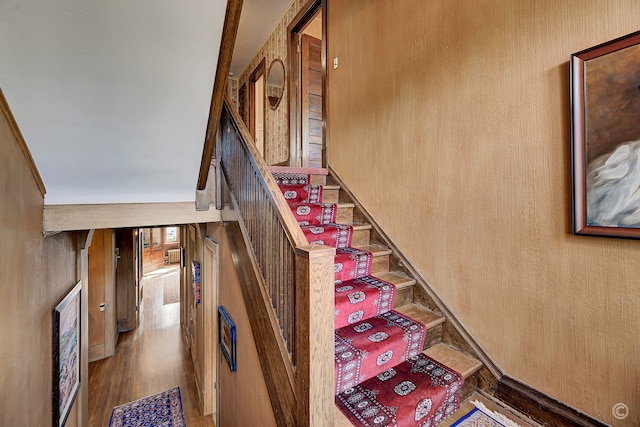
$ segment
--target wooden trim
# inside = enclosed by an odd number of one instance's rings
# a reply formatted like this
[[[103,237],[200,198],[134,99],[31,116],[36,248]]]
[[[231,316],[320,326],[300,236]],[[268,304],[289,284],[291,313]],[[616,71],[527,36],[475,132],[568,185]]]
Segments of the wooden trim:
[[[215,146],[215,138],[225,95],[225,90],[231,63],[242,8],[243,0],[228,0],[222,34],[211,103],[202,158],[197,185],[197,190],[204,190],[206,187],[207,180]]]
[[[504,374],[488,355],[464,328],[448,307],[412,265],[389,236],[386,234],[360,202],[344,183],[344,182],[335,171],[329,167],[329,174],[341,185],[341,190],[348,194],[354,202],[360,212],[372,226],[375,231],[385,242],[392,251],[395,257],[399,259],[403,266],[412,276],[416,281],[416,286],[419,286],[442,314],[447,319],[447,323],[452,327],[474,357],[481,361],[496,379],[501,378]]]
[[[215,387],[218,375],[217,357],[215,357],[217,349],[217,344],[216,339],[218,331],[218,324],[217,319],[219,271],[219,248],[218,243],[205,236],[203,251],[203,268],[202,277],[204,286],[202,287],[203,317],[204,328],[203,329],[203,371],[203,395],[201,399],[201,408],[203,415],[208,415],[217,411],[217,397]]]
[[[608,425],[577,410],[514,379],[504,375],[499,381],[497,393],[493,396],[508,404],[524,414],[541,423],[547,426],[567,427],[571,426],[586,427],[606,427]]]
[[[88,352],[88,362],[91,362],[99,360],[105,358],[105,344],[99,344],[89,347]]]
[[[301,136],[301,123],[302,119],[301,114],[300,85],[300,66],[298,46],[299,40],[299,32],[310,20],[320,8],[323,8],[322,47],[321,61],[323,65],[323,129],[326,113],[324,104],[326,92],[325,80],[326,74],[326,15],[325,11],[326,7],[326,0],[309,0],[300,10],[289,25],[287,29],[288,39],[288,53],[289,75],[288,83],[289,103],[288,107],[290,144],[289,163],[290,166],[302,166],[301,153],[300,149],[302,145]],[[323,130],[323,140],[325,137],[325,133]]]
[[[253,335],[270,399],[274,415],[278,426],[284,427],[297,425],[296,420],[296,399],[291,381],[292,374],[284,362],[278,343],[281,339],[274,330],[268,307],[260,291],[261,287],[248,251],[238,222],[226,222],[225,227],[230,244],[236,271],[237,272]]]
[[[253,139],[254,145],[256,140],[256,122],[255,117],[256,111],[256,107],[255,103],[256,95],[255,83],[262,75],[263,79],[263,103],[262,120],[263,124],[262,147],[263,152],[259,156],[267,160],[266,143],[267,138],[266,129],[266,60],[263,56],[263,58],[250,75],[248,80],[249,82],[248,101],[249,107],[249,116],[248,121],[249,127],[249,131]],[[229,104],[233,104],[230,101]]]
[[[92,229],[158,226],[166,225],[213,222],[221,222],[220,211],[211,209],[207,211],[197,211],[193,202],[179,202],[175,203],[149,203],[62,205],[44,205],[44,229],[45,233],[60,231],[67,231]]]
[[[36,184],[43,198],[47,192],[43,181],[40,175],[34,160],[19,128],[1,88],[0,89],[0,109],[5,117],[10,129],[13,134],[16,141],[22,152],[24,157],[28,164]]]

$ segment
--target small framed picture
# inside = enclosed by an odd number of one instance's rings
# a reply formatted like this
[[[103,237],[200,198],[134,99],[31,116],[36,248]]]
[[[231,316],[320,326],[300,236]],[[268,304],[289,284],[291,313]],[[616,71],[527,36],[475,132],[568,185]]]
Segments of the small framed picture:
[[[64,426],[80,386],[80,306],[81,285],[79,281],[73,288],[55,308],[53,315],[53,397],[52,403],[53,425],[59,427]]]
[[[218,310],[219,340],[219,345],[223,354],[229,365],[231,371],[234,372],[237,370],[236,357],[236,326],[224,306],[220,306]]]

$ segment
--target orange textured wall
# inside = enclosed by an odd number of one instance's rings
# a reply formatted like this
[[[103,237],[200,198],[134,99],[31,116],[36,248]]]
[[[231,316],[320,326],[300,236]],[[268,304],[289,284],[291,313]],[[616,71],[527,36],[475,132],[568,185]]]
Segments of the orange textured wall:
[[[340,67],[328,70],[328,130],[329,162],[470,332],[506,374],[613,426],[640,426],[640,262],[640,241],[572,236],[571,211],[569,65],[570,54],[638,30],[640,3],[636,1],[481,0],[463,3],[428,0],[393,2],[363,0],[328,0],[328,63],[338,56]],[[626,420],[615,420],[611,408],[618,403],[628,404],[630,412]]]
[[[236,324],[237,344],[237,371],[232,373],[225,359],[220,352],[220,368],[218,373],[220,398],[218,407],[220,425],[232,427],[251,426],[275,426],[276,423],[263,375],[246,308],[243,302],[243,297],[238,275],[232,257],[231,248],[223,225],[211,223],[207,225],[207,235],[219,244],[219,289],[218,297],[219,305],[224,306]]]
[[[0,96],[0,206],[0,252],[3,258],[0,272],[0,378],[0,426],[47,426],[52,424],[51,398],[52,382],[52,355],[53,309],[77,283],[76,237],[71,233],[62,233],[49,237],[43,237],[43,196],[38,187],[28,160],[23,153],[9,124],[8,111]],[[65,426],[72,427],[78,425],[79,406],[77,397]],[[86,351],[83,351],[83,364],[86,364]]]

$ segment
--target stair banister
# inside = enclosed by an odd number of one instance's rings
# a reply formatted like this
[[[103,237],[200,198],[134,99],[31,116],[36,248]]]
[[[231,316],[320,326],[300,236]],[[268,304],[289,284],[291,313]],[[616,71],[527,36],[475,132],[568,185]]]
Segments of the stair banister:
[[[262,301],[267,308],[268,318],[277,338],[274,343],[265,343],[260,335],[265,325],[252,325],[254,338],[270,348],[260,355],[261,363],[283,364],[275,372],[287,371],[288,381],[283,382],[281,378],[268,378],[270,370],[263,367],[266,383],[278,384],[278,393],[270,393],[272,407],[282,413],[276,414],[276,420],[281,425],[320,426],[333,425],[334,404],[333,319],[333,269],[335,249],[319,245],[309,245],[297,222],[279,189],[266,163],[259,153],[250,134],[239,115],[227,97],[221,115],[216,151],[216,168],[221,172],[218,176],[226,181],[246,246],[253,264]],[[257,303],[244,297],[247,305]]]

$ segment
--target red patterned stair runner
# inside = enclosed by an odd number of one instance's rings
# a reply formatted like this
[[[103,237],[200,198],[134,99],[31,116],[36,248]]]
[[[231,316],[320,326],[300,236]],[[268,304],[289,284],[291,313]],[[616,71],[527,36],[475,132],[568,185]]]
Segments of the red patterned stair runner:
[[[309,174],[278,169],[273,175],[310,244],[321,244],[336,247],[334,272],[335,286],[335,354],[336,404],[355,426],[410,426],[433,427],[459,408],[459,394],[464,380],[459,374],[431,359],[422,353],[426,331],[424,325],[392,309],[395,297],[395,285],[370,275],[371,253],[351,247],[353,230],[351,226],[335,223],[336,205],[322,203],[322,186],[310,184]]]

